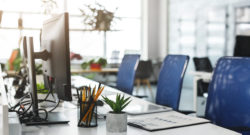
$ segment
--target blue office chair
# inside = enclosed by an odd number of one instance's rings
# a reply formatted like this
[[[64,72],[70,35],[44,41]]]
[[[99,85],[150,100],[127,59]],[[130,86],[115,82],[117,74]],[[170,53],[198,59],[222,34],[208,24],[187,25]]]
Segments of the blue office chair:
[[[140,55],[132,54],[130,55],[126,55],[123,57],[121,65],[120,65],[117,77],[117,81],[116,88],[128,94],[132,95],[132,93],[134,85],[134,80],[137,67],[139,61]]]
[[[189,56],[183,55],[167,55],[162,65],[159,76],[157,87],[156,103],[162,105],[168,106],[173,108],[173,109],[177,111],[179,107],[180,96],[182,87],[182,84],[184,76],[189,60]]]
[[[209,86],[207,104],[205,113],[205,117],[215,124],[226,128],[245,133],[249,134],[250,128],[250,58],[232,57],[224,57],[220,58],[215,69],[212,79]]]

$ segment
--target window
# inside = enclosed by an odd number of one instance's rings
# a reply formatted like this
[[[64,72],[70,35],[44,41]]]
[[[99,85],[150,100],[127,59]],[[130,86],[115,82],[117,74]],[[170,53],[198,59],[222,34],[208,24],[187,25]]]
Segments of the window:
[[[15,0],[0,0],[0,9],[2,12],[2,16],[0,26],[0,45],[1,47],[0,51],[1,55],[0,56],[0,60],[5,60],[9,58],[11,54],[12,50],[19,47],[19,43],[18,42],[20,37],[24,35],[34,36],[34,40],[35,50],[39,50],[40,43],[39,40],[40,30],[42,22],[42,16],[40,12],[41,10],[41,5],[40,1],[28,0],[21,0],[23,1]],[[22,24],[24,28],[23,30],[18,29],[18,19],[22,17]]]
[[[72,52],[79,53],[84,56],[104,56],[110,58],[112,51],[116,50],[120,51],[120,57],[122,57],[124,52],[128,50],[136,51],[140,52],[141,48],[141,0],[72,0],[56,0],[57,3],[56,8],[53,12],[57,13],[65,10],[66,8],[69,13],[70,17],[70,48]],[[2,20],[0,26],[0,34],[1,52],[0,59],[9,59],[12,49],[18,48],[18,40],[21,36],[26,35],[33,36],[35,41],[35,50],[39,50],[40,43],[39,40],[40,30],[42,26],[42,23],[45,17],[41,12],[43,9],[42,4],[40,0],[7,0],[0,0],[0,10],[3,11]],[[115,11],[115,16],[117,17],[114,21],[114,25],[112,25],[111,31],[107,31],[105,35],[104,32],[92,31],[88,29],[84,28],[83,18],[79,9],[86,5],[93,4],[97,2],[105,6],[106,10]],[[18,19],[22,17],[23,23],[23,30],[18,29]]]
[[[141,0],[95,0],[97,1],[89,0],[84,1],[80,0],[68,1],[68,10],[71,16],[70,21],[71,34],[70,35],[71,51],[78,53],[84,56],[102,56],[110,58],[113,51],[120,51],[120,57],[122,57],[125,51],[131,50],[139,52],[141,49]],[[89,29],[84,29],[83,18],[79,9],[84,7],[84,5],[95,4],[95,2],[99,3],[104,6],[107,10],[115,12],[116,17],[113,22],[114,22],[111,27],[111,31],[107,31],[106,33],[102,32],[92,32],[87,30]]]

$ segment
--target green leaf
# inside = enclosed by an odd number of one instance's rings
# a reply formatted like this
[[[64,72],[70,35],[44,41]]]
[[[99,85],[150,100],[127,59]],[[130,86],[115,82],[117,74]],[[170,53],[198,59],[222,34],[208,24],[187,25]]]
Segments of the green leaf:
[[[125,99],[123,104],[124,104],[131,98],[129,97]]]
[[[126,103],[126,104],[121,107],[121,112],[131,101],[130,99],[130,101]]]
[[[104,102],[108,104],[115,113],[121,113],[124,108],[132,101],[130,100],[129,102],[130,97],[126,98],[125,99],[125,95],[121,96],[121,94],[117,94],[116,97],[116,98],[115,102],[106,97],[102,96],[104,100]]]

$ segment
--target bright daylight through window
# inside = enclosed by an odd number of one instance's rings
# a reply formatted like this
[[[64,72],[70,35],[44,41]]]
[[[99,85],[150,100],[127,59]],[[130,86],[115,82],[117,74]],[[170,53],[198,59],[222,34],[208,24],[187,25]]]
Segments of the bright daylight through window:
[[[10,57],[12,50],[19,47],[19,40],[21,36],[33,36],[34,38],[35,51],[39,51],[40,41],[40,29],[41,29],[43,20],[47,18],[49,13],[59,13],[64,11],[68,11],[70,16],[70,48],[72,52],[78,53],[84,56],[96,56],[105,57],[109,59],[114,51],[120,51],[120,57],[122,57],[125,52],[140,52],[141,48],[141,4],[142,0],[107,0],[84,0],[21,0],[0,0],[0,38],[0,45],[3,46],[0,51],[0,62],[6,61]],[[80,9],[86,8],[88,4],[93,7],[98,7],[97,4],[99,4],[108,11],[114,13],[114,17],[111,23],[110,29],[106,31],[100,31],[94,30],[84,24],[84,18]],[[45,1],[53,1],[47,4]]]

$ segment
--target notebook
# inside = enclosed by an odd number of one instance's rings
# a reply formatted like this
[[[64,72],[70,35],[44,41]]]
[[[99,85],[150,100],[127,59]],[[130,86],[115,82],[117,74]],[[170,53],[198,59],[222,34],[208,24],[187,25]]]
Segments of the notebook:
[[[174,128],[183,127],[201,124],[208,123],[209,123],[209,121],[205,119],[186,115],[176,112],[172,111],[165,113],[159,113],[149,114],[141,116],[138,116],[133,118],[129,118],[128,121],[128,125],[136,127],[149,131],[155,131],[159,130],[170,129]]]

